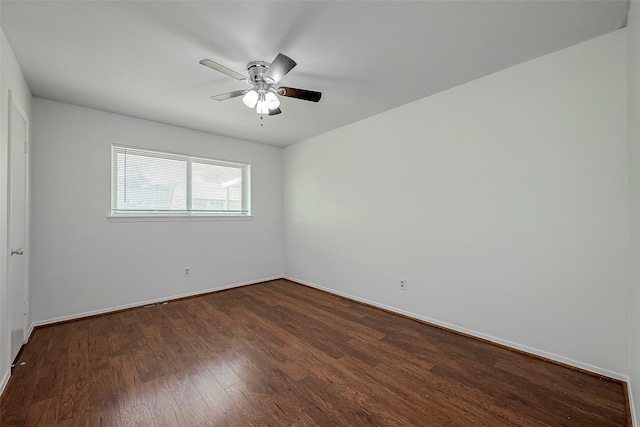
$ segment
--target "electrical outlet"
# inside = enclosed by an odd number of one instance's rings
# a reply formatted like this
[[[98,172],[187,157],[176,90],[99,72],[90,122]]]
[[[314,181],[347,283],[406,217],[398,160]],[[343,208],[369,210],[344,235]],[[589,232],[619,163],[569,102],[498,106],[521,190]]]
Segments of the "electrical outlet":
[[[405,291],[406,291],[407,287],[406,279],[402,278],[400,278],[399,281],[399,289]]]
[[[184,275],[185,277],[189,277],[191,274],[191,267],[184,267]]]

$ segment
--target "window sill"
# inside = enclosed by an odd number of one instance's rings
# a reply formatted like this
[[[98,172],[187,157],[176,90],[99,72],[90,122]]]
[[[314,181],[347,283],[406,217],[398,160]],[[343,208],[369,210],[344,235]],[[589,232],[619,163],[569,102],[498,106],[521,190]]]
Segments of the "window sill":
[[[116,223],[148,222],[189,222],[196,221],[194,222],[203,221],[249,221],[253,219],[253,216],[107,216],[109,222]]]

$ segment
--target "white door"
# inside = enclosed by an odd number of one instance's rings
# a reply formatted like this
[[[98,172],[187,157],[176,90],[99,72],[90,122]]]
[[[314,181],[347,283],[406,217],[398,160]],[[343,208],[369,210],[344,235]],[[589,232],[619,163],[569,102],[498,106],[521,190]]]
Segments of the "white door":
[[[16,103],[9,91],[10,110],[9,115],[9,207],[8,240],[10,253],[8,270],[9,280],[8,286],[9,318],[9,323],[11,334],[11,361],[15,359],[22,345],[26,342],[27,296],[27,261],[26,250],[28,221],[27,220],[27,183],[28,119],[22,109]]]

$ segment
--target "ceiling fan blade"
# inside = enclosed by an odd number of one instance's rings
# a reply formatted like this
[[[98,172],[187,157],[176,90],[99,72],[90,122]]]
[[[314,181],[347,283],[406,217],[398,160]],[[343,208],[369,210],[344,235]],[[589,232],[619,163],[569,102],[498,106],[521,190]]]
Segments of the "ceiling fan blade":
[[[270,116],[276,115],[282,113],[281,109],[279,107],[273,110],[269,110],[269,116]]]
[[[281,53],[280,52],[273,61],[266,72],[265,71],[264,77],[273,80],[273,83],[277,83],[292,69],[298,64],[287,56]]]
[[[233,78],[241,81],[243,80],[247,80],[247,77],[232,70],[226,67],[208,59],[202,59],[199,63],[217,71],[227,75]]]
[[[222,101],[236,97],[241,96],[247,93],[249,91],[247,90],[238,90],[236,91],[230,92],[217,95],[213,96],[211,96],[211,98],[218,101]]]
[[[280,86],[277,91],[279,95],[289,97],[310,101],[317,102],[321,99],[322,94],[323,93],[319,92],[295,88]]]

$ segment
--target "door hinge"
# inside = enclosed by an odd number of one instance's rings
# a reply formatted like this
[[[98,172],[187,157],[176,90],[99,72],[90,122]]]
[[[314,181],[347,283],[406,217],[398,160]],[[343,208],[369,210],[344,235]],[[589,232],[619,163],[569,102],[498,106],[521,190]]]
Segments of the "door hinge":
[[[28,313],[28,303],[29,302],[25,301],[23,303],[23,315],[27,315]]]
[[[30,144],[26,141],[24,141],[24,150],[25,154],[28,153],[29,145]]]

